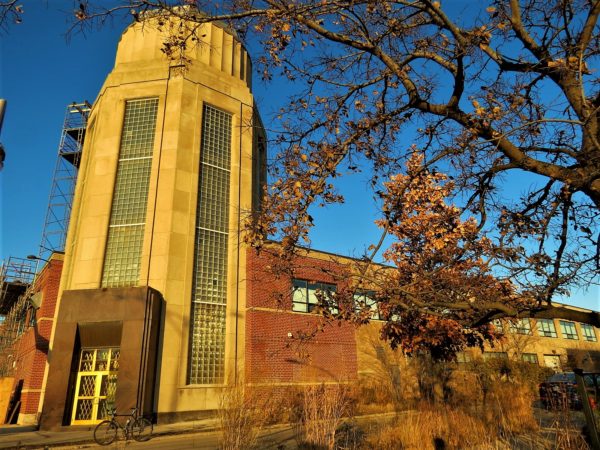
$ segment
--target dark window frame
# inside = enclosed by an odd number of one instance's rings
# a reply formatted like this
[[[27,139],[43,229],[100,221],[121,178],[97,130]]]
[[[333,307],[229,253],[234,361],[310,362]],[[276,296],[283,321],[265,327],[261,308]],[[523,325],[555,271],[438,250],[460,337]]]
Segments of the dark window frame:
[[[536,325],[537,331],[539,336],[544,337],[554,338],[558,338],[556,327],[553,319],[537,319]],[[549,325],[548,326],[548,330],[543,329],[543,324]],[[550,327],[553,329],[549,329]]]
[[[318,305],[318,301],[314,295],[317,291],[328,292],[336,292],[337,288],[336,284],[321,282],[314,282],[304,279],[297,279],[295,277],[292,281],[292,311],[302,313],[312,313]]]
[[[575,322],[562,320],[559,320],[559,323],[561,331],[562,336],[564,339],[575,340],[579,340],[579,335],[578,335],[576,326]],[[572,326],[573,332],[567,331],[567,326],[568,324],[569,328]]]
[[[588,324],[582,324],[584,323],[580,324],[583,337],[584,340],[590,342],[597,342],[597,336],[593,326]]]
[[[521,360],[524,362],[539,365],[539,361],[536,353],[522,353],[521,356]]]

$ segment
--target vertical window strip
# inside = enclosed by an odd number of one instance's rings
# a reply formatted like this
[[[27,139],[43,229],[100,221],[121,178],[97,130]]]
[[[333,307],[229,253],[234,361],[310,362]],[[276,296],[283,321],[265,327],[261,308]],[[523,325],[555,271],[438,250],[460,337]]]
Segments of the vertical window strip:
[[[138,284],[139,278],[148,196],[158,105],[158,98],[130,100],[126,102],[119,156],[108,234],[102,280],[102,287],[119,287],[134,286]]]
[[[196,233],[192,298],[191,345],[188,382],[192,384],[216,384],[224,382],[227,287],[227,278],[230,180],[232,116],[209,105],[204,105],[202,131],[199,190],[196,217]]]

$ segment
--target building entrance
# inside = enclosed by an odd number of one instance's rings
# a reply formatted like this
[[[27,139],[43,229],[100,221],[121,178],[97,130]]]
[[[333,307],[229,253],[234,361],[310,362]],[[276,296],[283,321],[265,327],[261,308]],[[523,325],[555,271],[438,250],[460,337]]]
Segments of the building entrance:
[[[85,348],[81,350],[76,381],[71,425],[82,425],[98,423],[107,417],[107,407],[114,407],[114,401],[120,352],[119,348]]]

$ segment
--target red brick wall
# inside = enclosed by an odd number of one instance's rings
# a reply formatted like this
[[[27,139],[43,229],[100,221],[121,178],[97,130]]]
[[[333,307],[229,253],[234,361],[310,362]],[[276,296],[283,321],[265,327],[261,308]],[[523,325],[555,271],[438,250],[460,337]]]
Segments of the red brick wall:
[[[63,260],[51,259],[50,263],[46,265],[37,277],[35,283],[34,292],[42,292],[42,304],[36,312],[36,326],[28,328],[15,343],[13,349],[16,363],[14,375],[16,384],[23,379],[20,414],[33,414],[37,413],[47,357],[47,353],[62,270]],[[30,310],[31,315],[34,310]]]
[[[248,253],[246,336],[246,376],[248,381],[254,383],[270,382],[293,383],[316,381],[344,381],[356,378],[357,368],[357,359],[355,333],[354,327],[345,323],[339,325],[327,325],[313,337],[305,341],[297,339],[288,335],[310,334],[321,327],[323,319],[315,314],[292,312],[291,294],[292,290],[292,282],[290,276],[275,277],[269,268],[274,264],[267,253],[257,254],[251,249]],[[294,263],[294,277],[306,280],[337,284],[329,272],[337,268],[334,262],[308,257],[300,257]],[[337,283],[340,290],[342,283]]]

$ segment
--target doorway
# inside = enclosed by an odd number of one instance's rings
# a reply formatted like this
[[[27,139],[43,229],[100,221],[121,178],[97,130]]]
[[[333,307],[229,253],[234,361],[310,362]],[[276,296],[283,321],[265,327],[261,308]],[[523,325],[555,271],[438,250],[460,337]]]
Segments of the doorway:
[[[114,407],[114,403],[120,352],[119,348],[82,348],[80,355],[76,382],[71,425],[85,425],[98,423],[108,417],[108,409]]]

